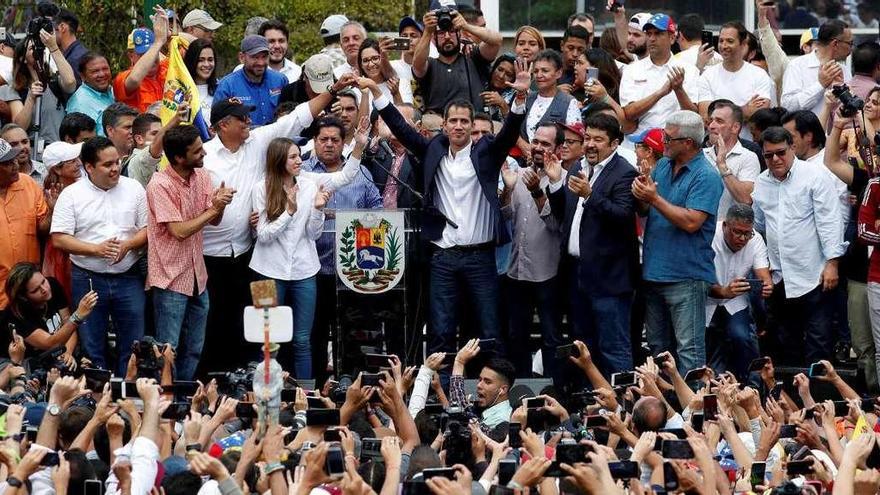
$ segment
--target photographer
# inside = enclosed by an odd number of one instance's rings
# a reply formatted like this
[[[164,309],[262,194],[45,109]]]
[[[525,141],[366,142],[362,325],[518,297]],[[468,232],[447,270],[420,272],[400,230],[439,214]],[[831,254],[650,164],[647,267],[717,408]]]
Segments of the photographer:
[[[456,10],[440,9],[427,12],[423,19],[425,29],[415,48],[412,65],[412,70],[420,85],[425,96],[425,110],[442,113],[450,102],[462,99],[469,101],[476,108],[483,107],[480,93],[484,85],[483,81],[488,79],[490,66],[500,50],[502,38],[499,32],[469,24]],[[462,32],[466,32],[481,41],[468,55],[462,54]],[[438,58],[429,58],[429,51],[432,40],[440,53]]]

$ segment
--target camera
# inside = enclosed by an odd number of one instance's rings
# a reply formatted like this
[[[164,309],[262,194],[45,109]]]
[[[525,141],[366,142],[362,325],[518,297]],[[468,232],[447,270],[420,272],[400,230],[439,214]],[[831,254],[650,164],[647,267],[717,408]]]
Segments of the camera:
[[[45,47],[40,37],[40,31],[44,30],[49,33],[54,33],[53,18],[58,15],[60,11],[59,7],[49,1],[44,1],[37,4],[36,10],[38,14],[29,21],[26,30],[27,38],[33,41],[34,45],[35,59],[42,60],[42,54]]]
[[[248,368],[240,368],[231,372],[210,372],[207,374],[209,379],[216,379],[219,393],[240,400],[244,398],[251,389],[253,381],[254,371],[256,367],[256,363],[249,363]]]
[[[437,18],[437,26],[439,31],[453,31],[453,23],[452,16],[453,8],[448,6],[444,6],[436,10],[435,14]]]
[[[159,343],[153,337],[147,336],[140,340],[132,343],[132,353],[137,357],[138,376],[142,377],[159,379],[161,369],[164,365],[164,358],[156,357],[153,348],[155,345],[161,352],[166,344]]]
[[[840,85],[836,85],[832,87],[832,94],[840,101],[841,105],[840,111],[842,116],[848,118],[852,117],[864,108],[864,100],[851,94],[849,87],[845,84]]]
[[[440,417],[440,423],[443,434],[443,447],[446,452],[446,461],[448,465],[461,464],[468,464],[472,457],[471,444],[471,432],[468,426],[469,422],[468,416],[464,409],[459,407],[449,407]]]

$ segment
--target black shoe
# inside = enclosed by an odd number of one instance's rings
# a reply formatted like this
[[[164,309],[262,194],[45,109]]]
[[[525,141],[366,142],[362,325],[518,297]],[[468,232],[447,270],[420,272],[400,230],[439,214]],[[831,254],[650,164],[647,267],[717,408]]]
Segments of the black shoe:
[[[849,343],[844,342],[840,342],[835,346],[834,355],[834,359],[837,364],[848,364],[854,362],[854,360],[851,356],[851,348]]]

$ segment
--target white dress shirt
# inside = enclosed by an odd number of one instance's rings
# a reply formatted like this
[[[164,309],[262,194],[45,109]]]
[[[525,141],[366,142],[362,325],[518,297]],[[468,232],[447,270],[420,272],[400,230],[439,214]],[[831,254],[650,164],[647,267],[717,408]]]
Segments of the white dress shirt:
[[[848,243],[844,241],[844,225],[840,220],[840,204],[832,185],[823,172],[796,158],[794,163],[785,179],[781,181],[772,176],[769,169],[761,173],[756,182],[753,194],[753,206],[755,214],[755,230],[764,233],[767,245],[774,284],[784,279],[786,298],[797,298],[816,288],[826,262],[844,255]]]
[[[845,225],[849,220],[851,208],[852,207],[849,201],[850,194],[849,187],[824,164],[825,147],[820,152],[803,161],[822,171],[828,180],[830,180],[841,204],[841,219]]]
[[[747,277],[750,271],[754,269],[769,268],[769,261],[766,246],[762,237],[756,233],[753,236],[743,248],[736,252],[731,250],[724,238],[723,221],[718,221],[712,245],[715,255],[715,268],[718,284],[723,287],[727,286],[734,280]],[[749,293],[743,293],[731,299],[724,299],[708,298],[706,306],[706,321],[707,327],[717,307],[724,306],[728,313],[732,315],[748,307],[749,303]]]
[[[772,107],[776,107],[776,97],[770,77],[766,71],[752,64],[745,62],[737,72],[729,72],[722,63],[706,68],[700,77],[698,85],[699,94],[698,98],[699,102],[709,102],[719,99],[727,99],[740,106],[744,105],[755,95],[769,99]]]
[[[453,153],[451,149],[441,161],[436,174],[436,180],[438,208],[446,217],[457,224],[459,228],[454,228],[447,223],[440,239],[433,242],[441,248],[447,248],[485,243],[494,239],[494,227],[490,205],[483,193],[470,154],[474,142],[471,142],[457,153]]]
[[[821,64],[815,51],[792,60],[788,65],[783,76],[782,87],[782,95],[779,102],[787,111],[809,110],[819,116],[824,106],[824,93],[826,89],[819,82],[818,75]],[[844,82],[848,82],[851,77],[851,72],[845,64],[838,63],[843,70]]]
[[[266,153],[269,144],[274,138],[296,136],[311,124],[313,119],[307,101],[296,107],[294,111],[282,117],[275,123],[252,129],[249,137],[235,153],[227,149],[217,136],[203,145],[206,153],[204,160],[204,168],[210,173],[214,187],[219,187],[223,181],[226,186],[237,190],[231,203],[226,206],[221,222],[218,226],[206,225],[203,231],[205,256],[237,256],[249,250],[252,244],[252,235],[249,220],[252,203],[251,193],[255,184],[264,180]]]
[[[741,181],[754,183],[760,173],[760,164],[756,154],[742,146],[741,142],[737,140],[736,144],[728,151],[725,160],[728,168],[732,173],[735,178]],[[736,202],[729,190],[727,183],[724,181],[724,188],[719,203],[719,207],[717,213],[717,218],[724,218],[730,206]],[[715,147],[711,146],[704,149],[704,153],[710,162],[717,166],[716,160]]]
[[[302,280],[317,274],[320,269],[320,263],[315,242],[322,234],[325,216],[323,210],[318,210],[313,207],[318,187],[316,182],[306,176],[297,179],[298,190],[296,199],[297,209],[293,215],[289,214],[286,209],[273,221],[268,221],[266,209],[266,182],[255,184],[252,191],[253,209],[259,213],[259,218],[253,255],[249,267],[264,276],[280,280]]]
[[[569,237],[566,244],[568,254],[575,257],[579,257],[580,253],[579,236],[581,220],[583,215],[585,198],[578,195],[576,208],[575,208]],[[591,188],[598,178],[606,166],[617,154],[615,151],[605,159],[593,166],[593,174],[589,181]],[[562,187],[566,187],[566,182],[565,175],[563,175],[563,179],[552,184],[548,188],[551,194],[557,191]],[[585,176],[590,178],[590,165],[584,157],[581,163],[582,170]]]
[[[667,82],[671,67],[682,67],[685,71],[683,88],[693,103],[697,103],[698,90],[697,86],[699,73],[694,65],[681,62],[676,60],[672,57],[663,66],[656,66],[649,56],[625,66],[623,70],[619,89],[621,106],[625,107],[630,103],[641,100],[656,92]],[[639,133],[650,128],[663,128],[666,120],[673,112],[681,110],[674,91],[663,97],[639,118],[638,128],[633,133]]]
[[[145,189],[136,180],[120,175],[117,185],[106,191],[94,185],[88,177],[78,181],[65,188],[59,196],[54,210],[50,232],[68,234],[83,242],[98,244],[114,237],[121,241],[129,240],[147,226],[148,212]],[[143,254],[143,249],[130,250],[119,263],[114,264],[105,258],[92,256],[71,254],[70,258],[72,263],[79,267],[93,272],[113,274],[122,273],[132,267]]]
[[[673,56],[679,62],[693,65],[696,67],[698,59],[699,53],[702,47],[701,45],[693,45],[687,49],[679,52]],[[719,64],[724,60],[717,51],[713,51],[712,56],[704,68],[704,73],[707,68]]]

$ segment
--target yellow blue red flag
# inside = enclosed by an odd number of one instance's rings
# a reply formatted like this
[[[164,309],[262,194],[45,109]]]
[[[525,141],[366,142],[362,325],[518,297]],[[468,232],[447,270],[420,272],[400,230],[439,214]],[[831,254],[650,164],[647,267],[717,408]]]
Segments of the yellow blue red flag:
[[[173,36],[169,45],[169,60],[164,87],[162,103],[160,110],[160,117],[163,125],[167,124],[177,112],[179,106],[182,102],[187,101],[190,109],[189,118],[185,123],[193,125],[199,130],[202,140],[206,141],[210,139],[210,135],[208,131],[208,126],[201,112],[200,99],[198,89],[193,79],[186,68],[178,46],[181,41],[179,37]]]

